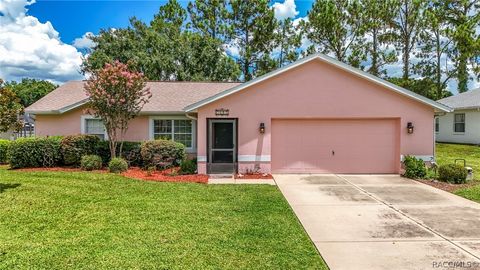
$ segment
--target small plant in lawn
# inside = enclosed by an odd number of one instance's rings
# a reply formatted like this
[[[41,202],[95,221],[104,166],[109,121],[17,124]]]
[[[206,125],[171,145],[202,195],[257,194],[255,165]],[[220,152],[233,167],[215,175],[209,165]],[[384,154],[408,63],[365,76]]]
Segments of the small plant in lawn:
[[[467,170],[462,166],[457,164],[446,164],[448,165],[444,165],[440,166],[438,170],[439,180],[451,183],[458,184],[466,183],[467,174]]]
[[[197,165],[196,160],[184,160],[180,165],[180,173],[183,174],[195,174],[197,171]]]
[[[128,164],[124,159],[120,158],[113,158],[109,163],[108,167],[110,172],[113,173],[120,173],[124,172],[128,170]]]
[[[424,161],[422,159],[418,159],[412,156],[406,156],[404,160],[405,171],[406,172],[402,175],[408,178],[416,179],[423,178],[427,175],[427,172]]]
[[[87,171],[98,170],[102,168],[102,159],[100,156],[96,155],[84,155],[81,160],[81,169]]]

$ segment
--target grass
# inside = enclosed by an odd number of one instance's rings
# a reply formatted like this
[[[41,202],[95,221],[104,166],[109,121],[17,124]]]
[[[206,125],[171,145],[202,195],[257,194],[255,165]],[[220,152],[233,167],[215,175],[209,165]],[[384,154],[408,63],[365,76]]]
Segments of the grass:
[[[476,180],[480,180],[480,147],[473,145],[450,144],[444,143],[436,143],[436,160],[439,165],[443,165],[455,162],[455,159],[466,159],[466,166],[472,167],[474,174]],[[458,161],[459,163],[463,165],[463,161]]]
[[[109,174],[71,172],[28,172],[12,171],[0,166],[0,269],[201,269],[327,269],[321,258],[276,186],[256,185],[210,185],[148,182],[133,180]]]
[[[442,143],[436,143],[436,155],[437,161],[439,165],[443,165],[455,162],[455,159],[466,159],[466,165],[473,168],[474,173],[474,177],[476,182],[480,183],[480,147],[473,145],[452,144]],[[475,201],[480,202],[480,184],[474,186],[457,190],[454,193],[465,198]]]
[[[454,192],[455,194],[473,201],[480,202],[480,185],[476,185],[476,186],[465,188],[457,190]]]

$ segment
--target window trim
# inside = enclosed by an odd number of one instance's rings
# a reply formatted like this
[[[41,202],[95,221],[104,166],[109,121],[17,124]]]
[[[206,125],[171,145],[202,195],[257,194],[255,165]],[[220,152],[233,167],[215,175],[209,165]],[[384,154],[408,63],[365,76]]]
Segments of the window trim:
[[[434,127],[435,133],[439,133],[440,129],[440,121],[438,115],[436,118],[435,116]],[[438,130],[437,128],[438,126]]]
[[[188,120],[192,121],[192,145],[191,147],[187,147],[185,148],[188,153],[192,153],[195,152],[197,147],[196,142],[196,131],[197,133],[196,127],[197,121],[193,119],[189,118],[185,116],[180,116],[176,115],[178,116],[150,116],[149,119],[149,138],[150,140],[154,140],[154,120],[173,120],[171,121],[178,120]],[[172,133],[174,133],[173,130]]]
[[[465,134],[466,130],[466,114],[464,113],[454,113],[453,116],[453,130],[454,134]],[[465,131],[456,131],[455,128],[457,123],[459,124],[463,123],[464,127],[463,130]],[[463,122],[456,122],[456,115],[463,115]]]
[[[89,119],[97,120],[101,120],[101,118],[93,116],[94,115],[82,115],[81,118],[81,134],[87,134],[86,131],[86,120],[91,120]],[[109,138],[107,133],[105,129],[104,131],[104,140],[108,140]]]

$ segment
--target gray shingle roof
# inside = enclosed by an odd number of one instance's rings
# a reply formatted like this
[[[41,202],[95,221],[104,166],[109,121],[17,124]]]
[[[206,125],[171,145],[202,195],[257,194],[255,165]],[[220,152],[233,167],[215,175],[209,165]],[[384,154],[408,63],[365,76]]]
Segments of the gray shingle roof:
[[[183,112],[184,107],[230,88],[237,86],[239,83],[198,82],[163,82],[153,81],[147,83],[147,87],[152,91],[152,97],[142,110],[142,113],[156,113]],[[27,108],[25,111],[32,114],[56,114],[65,112],[82,105],[85,104],[87,97],[84,91],[84,81],[71,81],[64,84]]]
[[[480,88],[476,89],[474,89],[469,91],[452,96],[438,100],[438,102],[448,106],[455,109],[471,109],[480,108]]]

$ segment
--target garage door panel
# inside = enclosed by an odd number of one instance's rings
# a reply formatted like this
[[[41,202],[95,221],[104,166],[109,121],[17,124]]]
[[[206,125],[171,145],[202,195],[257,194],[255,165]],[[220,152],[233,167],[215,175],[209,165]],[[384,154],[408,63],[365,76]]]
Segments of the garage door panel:
[[[272,171],[280,173],[297,173],[301,172],[324,173],[394,173],[396,169],[397,144],[396,125],[396,120],[366,120],[273,120],[272,131]]]

